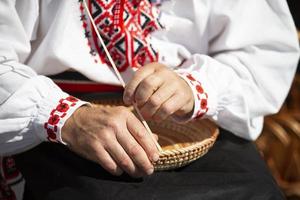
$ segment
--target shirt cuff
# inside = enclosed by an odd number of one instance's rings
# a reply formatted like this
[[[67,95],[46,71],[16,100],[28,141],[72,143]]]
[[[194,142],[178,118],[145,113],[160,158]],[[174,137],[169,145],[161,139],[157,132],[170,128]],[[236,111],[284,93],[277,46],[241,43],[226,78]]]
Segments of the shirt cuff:
[[[216,103],[214,100],[214,98],[210,98],[208,88],[206,87],[196,78],[197,76],[192,73],[184,72],[177,72],[179,76],[180,76],[185,80],[192,90],[194,98],[194,108],[191,116],[187,119],[184,121],[189,121],[195,119],[207,118],[207,117],[211,116],[216,115],[216,109],[213,109],[216,107]]]
[[[65,93],[60,93],[60,97],[59,95],[44,99],[40,106],[39,113],[37,117],[37,122],[36,122],[38,130],[43,130],[37,132],[39,137],[43,141],[47,141],[59,143],[66,145],[63,141],[61,135],[61,130],[68,118],[72,115],[75,110],[85,104],[89,104],[88,102],[82,101],[76,98]]]

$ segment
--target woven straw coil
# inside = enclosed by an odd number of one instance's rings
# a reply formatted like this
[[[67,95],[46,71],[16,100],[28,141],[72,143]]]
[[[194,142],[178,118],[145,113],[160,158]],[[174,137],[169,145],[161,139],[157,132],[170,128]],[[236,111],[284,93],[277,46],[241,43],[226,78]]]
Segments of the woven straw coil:
[[[163,150],[160,154],[160,158],[157,162],[153,163],[156,171],[168,170],[177,168],[182,167],[194,161],[202,156],[207,153],[209,149],[213,146],[217,138],[219,131],[216,125],[212,122],[208,120],[200,120],[183,124],[174,123],[174,122],[170,120],[166,120],[160,123],[152,121],[147,122],[150,127],[152,131],[158,135],[158,142]],[[121,98],[114,98],[112,99],[106,98],[104,99],[91,100],[91,102],[97,106],[118,106],[123,105]]]

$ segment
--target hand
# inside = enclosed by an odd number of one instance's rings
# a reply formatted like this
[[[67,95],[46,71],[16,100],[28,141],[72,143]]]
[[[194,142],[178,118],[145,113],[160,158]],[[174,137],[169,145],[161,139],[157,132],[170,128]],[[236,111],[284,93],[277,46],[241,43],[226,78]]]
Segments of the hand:
[[[140,121],[136,118],[134,114],[125,107],[110,107],[82,106],[74,112],[72,116],[67,120],[62,130],[62,138],[74,152],[88,159],[100,164],[103,168],[114,175],[118,175],[122,174],[123,170],[132,176],[139,177],[145,174],[151,175],[154,168],[151,161],[158,161],[158,151],[150,135],[146,130]]]
[[[184,118],[189,116],[193,110],[194,104],[194,99],[192,91],[189,85],[178,75],[173,71],[169,69],[163,65],[158,63],[151,63],[141,68],[137,71],[132,79],[128,83],[125,88],[123,99],[125,104],[128,105],[136,103],[140,109],[142,115],[147,119],[153,119],[157,121],[163,120],[172,115],[176,115],[177,117]]]

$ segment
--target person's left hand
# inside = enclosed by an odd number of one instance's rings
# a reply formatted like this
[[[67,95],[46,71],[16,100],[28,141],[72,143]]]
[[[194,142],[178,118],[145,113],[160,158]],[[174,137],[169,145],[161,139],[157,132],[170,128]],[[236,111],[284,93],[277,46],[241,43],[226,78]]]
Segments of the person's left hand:
[[[189,116],[193,110],[194,104],[194,99],[192,91],[189,85],[176,73],[170,69],[163,65],[158,63],[151,63],[139,69],[128,83],[125,88],[123,99],[126,105],[132,105],[135,101],[140,110],[142,115],[147,119],[153,119],[157,121],[163,120],[173,115],[177,117],[184,118]]]

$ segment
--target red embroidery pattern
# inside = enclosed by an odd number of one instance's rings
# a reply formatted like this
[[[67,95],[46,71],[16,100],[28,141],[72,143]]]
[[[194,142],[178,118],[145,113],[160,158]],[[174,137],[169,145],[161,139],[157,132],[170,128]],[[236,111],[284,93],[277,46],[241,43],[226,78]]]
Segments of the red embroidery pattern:
[[[93,42],[93,38],[91,36],[92,25],[88,22],[87,18],[88,18],[86,14],[85,13],[85,9],[82,0],[80,0],[80,12],[81,14],[80,19],[82,22],[82,26],[84,30],[85,39],[86,37],[87,39],[87,44],[90,48],[90,53],[93,58],[94,56],[94,62],[96,63],[99,61],[96,58],[97,55],[96,50],[95,44]]]
[[[15,179],[19,176],[20,176],[20,172],[18,170],[16,166],[15,160],[11,157],[4,157],[2,163],[2,165],[4,177],[6,180],[10,180]]]
[[[200,118],[204,116],[207,113],[208,109],[207,105],[208,95],[204,90],[200,82],[195,79],[191,74],[185,74],[186,78],[190,81],[191,84],[194,88],[196,92],[197,90],[197,101],[194,103],[199,103],[199,110],[198,110],[195,118]]]
[[[8,186],[5,180],[0,177],[0,199],[3,200],[16,200],[16,196],[12,189]]]
[[[65,117],[67,115],[67,111],[71,108],[69,107],[74,107],[79,100],[76,98],[71,96],[67,97],[67,98],[59,100],[59,103],[56,108],[51,111],[50,116],[48,120],[44,125],[45,130],[46,128],[47,135],[47,139],[52,142],[59,142],[58,137],[58,126],[57,126],[61,119]]]
[[[15,163],[12,157],[4,157],[3,160],[0,156],[0,172],[2,171],[4,175],[2,176],[1,172],[0,175],[0,200],[16,200],[16,196],[13,190],[9,186],[7,181],[10,179],[10,180],[18,178],[20,176],[20,172],[16,169]]]
[[[157,12],[148,0],[90,0],[88,4],[96,25],[99,29],[99,31],[109,51],[119,70],[124,71],[130,66],[135,67],[144,65],[150,62],[154,62],[158,60],[158,54],[152,47],[150,43],[150,33],[162,27],[159,23],[157,18],[158,14]],[[95,33],[87,19],[82,1],[80,0],[81,19],[83,22],[83,27],[85,31],[85,35],[88,39],[88,44],[91,48],[91,55],[96,56],[96,51],[98,52],[101,61],[109,64],[104,51],[99,42]]]

